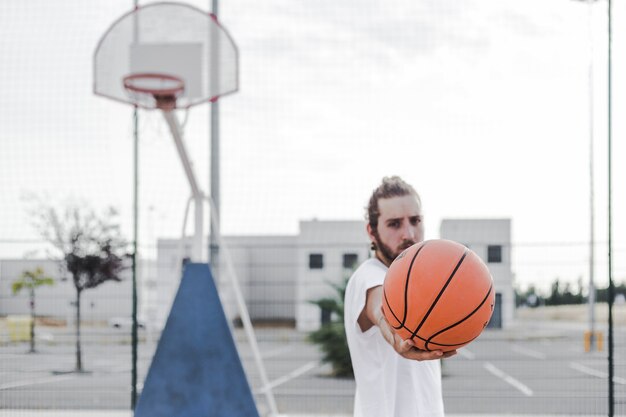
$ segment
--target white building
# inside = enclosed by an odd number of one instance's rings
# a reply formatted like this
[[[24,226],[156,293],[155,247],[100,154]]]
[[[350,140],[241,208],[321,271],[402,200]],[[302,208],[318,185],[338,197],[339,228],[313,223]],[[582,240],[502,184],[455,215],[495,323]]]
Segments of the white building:
[[[231,262],[250,316],[255,323],[267,322],[291,325],[302,331],[316,330],[322,322],[330,319],[329,312],[322,311],[310,301],[325,297],[336,297],[337,293],[331,284],[339,284],[350,275],[352,268],[370,256],[369,241],[363,221],[343,221],[312,220],[300,222],[298,235],[268,236],[226,236],[221,250],[221,262],[217,285],[227,316],[233,319],[239,316],[227,263]],[[513,274],[511,270],[511,223],[509,219],[447,220],[441,222],[440,237],[457,241],[469,247],[487,263],[494,279],[496,294],[496,306],[490,326],[506,326],[513,317],[514,307]],[[190,254],[190,242],[181,243],[176,239],[163,239],[158,242],[157,261],[142,261],[138,276],[139,316],[150,328],[160,329],[164,325],[181,278],[182,259]],[[132,304],[130,271],[125,271],[123,283],[111,282],[83,293],[82,313],[85,320],[106,321],[113,317],[130,317]],[[41,264],[49,274],[59,279],[58,266],[49,260],[6,260],[0,262],[0,315],[17,314],[28,314],[28,298],[26,292],[14,297],[10,293],[11,282],[25,269],[31,269]],[[37,311],[40,315],[72,319],[74,292],[70,278],[52,287],[43,287],[38,290]]]
[[[309,301],[325,297],[333,297],[337,294],[330,284],[339,284],[350,275],[352,268],[370,256],[369,241],[363,221],[330,221],[313,220],[300,222],[298,235],[282,236],[228,236],[223,239],[227,247],[222,249],[221,280],[218,284],[223,304],[228,316],[232,318],[239,316],[230,283],[225,272],[226,258],[230,257],[252,320],[256,322],[281,322],[294,324],[299,331],[310,331],[318,328],[323,321],[330,319],[327,312],[322,311]],[[513,318],[514,300],[511,265],[510,219],[472,220],[442,220],[440,237],[457,241],[469,247],[487,263],[494,279],[496,294],[496,305],[490,327],[503,327]],[[180,278],[180,258],[189,254],[189,249],[180,248],[177,240],[159,240],[157,285],[153,287],[155,304],[144,304],[153,314],[147,313],[145,317],[157,317],[159,325],[163,325]],[[149,290],[143,294],[149,297]]]
[[[300,221],[300,233],[298,237],[298,268],[296,272],[296,329],[303,331],[317,330],[322,322],[330,318],[315,305],[309,301],[327,297],[333,297],[338,294],[329,283],[340,284],[351,275],[353,268],[369,257],[369,241],[363,221],[313,221]]]
[[[353,266],[361,262],[369,256],[367,235],[362,221],[300,221],[300,233],[296,235],[272,236],[224,236],[225,247],[220,248],[221,263],[218,273],[218,287],[227,317],[236,318],[239,314],[228,274],[228,261],[232,263],[251,318],[254,322],[265,322],[295,324],[298,330],[306,331],[318,328],[325,313],[309,301],[325,297],[332,297],[337,294],[330,283],[339,284],[348,276]],[[158,268],[155,279],[151,286],[143,291],[144,299],[142,310],[146,319],[157,327],[163,327],[181,277],[181,260],[190,254],[190,245],[180,245],[178,239],[161,239],[158,244]]]
[[[494,311],[489,326],[498,328],[505,327],[513,320],[515,309],[515,297],[513,283],[513,274],[511,264],[511,219],[443,219],[440,228],[440,237],[446,239],[453,240],[463,244],[476,253],[487,265],[492,275],[496,296]]]
[[[24,290],[13,296],[11,287],[13,282],[26,270],[33,270],[38,267],[43,268],[45,274],[55,280],[55,284],[51,286],[42,286],[36,289],[35,307],[37,315],[42,316],[54,317],[72,323],[75,316],[75,305],[76,293],[71,276],[66,273],[62,275],[59,263],[51,260],[33,259],[13,259],[9,260],[0,260],[0,316],[13,315],[30,315],[29,298],[28,290]],[[95,288],[84,290],[81,296],[81,320],[93,322],[103,322],[113,317],[130,317],[132,308],[132,285],[130,269],[122,273],[122,282],[107,281]]]
[[[227,317],[236,318],[238,314],[232,283],[226,274],[228,270],[226,263],[231,261],[251,318],[257,322],[267,321],[287,323],[293,325],[295,314],[295,294],[297,263],[297,236],[229,236],[224,238],[225,247],[220,248],[222,265],[215,278]],[[148,322],[159,328],[164,325],[181,278],[182,268],[182,259],[189,256],[191,252],[190,241],[181,246],[178,239],[162,239],[158,241],[157,258],[157,270],[149,288],[144,289],[141,308]]]

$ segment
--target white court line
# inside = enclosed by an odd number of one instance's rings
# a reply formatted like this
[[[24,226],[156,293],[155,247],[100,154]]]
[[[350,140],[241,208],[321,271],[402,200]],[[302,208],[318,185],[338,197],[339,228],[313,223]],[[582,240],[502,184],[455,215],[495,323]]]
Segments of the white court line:
[[[42,378],[33,379],[11,382],[0,385],[0,390],[4,390],[9,389],[22,387],[32,385],[48,383],[53,382],[57,382],[74,378],[77,376],[75,375],[71,375],[61,375]]]
[[[3,352],[2,357],[6,359],[7,358],[11,358],[20,359],[24,358],[25,354],[22,354],[4,353]]]
[[[283,353],[293,350],[295,347],[295,345],[288,344],[269,351],[261,355],[263,359],[270,358],[281,355]]]
[[[569,362],[569,367],[580,372],[596,377],[606,379],[608,378],[608,373],[590,368],[581,364],[573,362]],[[626,385],[626,379],[624,378],[613,376],[613,382],[622,385]]]
[[[516,379],[507,374],[493,365],[489,362],[484,362],[484,368],[491,373],[496,376],[500,378],[520,391],[527,396],[533,396],[533,391],[528,387]]]
[[[511,348],[514,352],[530,357],[535,359],[539,359],[543,360],[547,359],[547,355],[544,353],[537,351],[521,347],[516,345],[512,345]]]
[[[132,372],[132,367],[127,366],[129,365],[119,365],[119,366],[108,368],[110,369],[104,370],[99,370],[99,372],[105,374],[113,373],[117,373]]]
[[[469,360],[474,360],[475,358],[475,354],[468,349],[466,348],[462,348],[456,351],[461,356]]]
[[[270,382],[267,386],[259,388],[255,393],[262,393],[270,389],[272,389],[289,381],[296,378],[301,375],[305,374],[319,365],[319,361],[312,361],[279,378],[275,380]]]

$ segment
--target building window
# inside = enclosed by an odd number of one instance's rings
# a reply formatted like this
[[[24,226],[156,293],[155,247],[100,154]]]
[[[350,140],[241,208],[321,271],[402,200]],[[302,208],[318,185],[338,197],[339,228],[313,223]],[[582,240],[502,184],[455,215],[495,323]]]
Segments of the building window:
[[[344,269],[353,269],[356,265],[358,261],[358,254],[352,253],[347,253],[343,254],[343,262],[342,264]]]
[[[323,254],[309,254],[309,269],[323,269]]]
[[[502,246],[500,245],[489,245],[488,248],[488,263],[501,263],[502,261]]]

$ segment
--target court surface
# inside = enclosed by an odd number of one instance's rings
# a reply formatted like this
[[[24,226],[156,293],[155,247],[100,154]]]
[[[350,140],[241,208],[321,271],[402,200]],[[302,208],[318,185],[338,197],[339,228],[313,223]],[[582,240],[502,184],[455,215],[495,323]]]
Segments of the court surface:
[[[607,414],[607,368],[606,351],[584,353],[581,325],[538,323],[516,325],[506,330],[488,330],[477,340],[443,363],[443,389],[447,415],[563,415],[594,416]],[[118,342],[119,330],[107,329],[111,334],[111,344],[84,344],[83,349],[85,366],[88,372],[84,374],[63,373],[73,368],[74,358],[70,343],[42,343],[38,355],[26,354],[27,344],[0,346],[0,416],[29,416],[24,409],[82,410],[80,415],[103,416],[124,416],[130,405],[130,345]],[[306,342],[304,335],[290,328],[257,328],[257,339],[279,410],[283,415],[351,415],[354,386],[354,380],[329,377],[330,366],[320,364],[320,355],[316,347]],[[260,377],[243,331],[237,329],[235,336],[246,371],[261,411],[266,411],[264,396],[260,390]],[[616,348],[615,355],[615,386],[617,415],[625,415],[626,393],[625,351]],[[139,381],[144,379],[155,344],[145,341],[139,347]],[[626,341],[626,327],[616,327],[615,340]],[[37,417],[57,416],[53,414],[31,414]],[[89,340],[87,328],[84,340]],[[9,414],[8,409],[19,410]],[[72,416],[70,410],[63,415]]]

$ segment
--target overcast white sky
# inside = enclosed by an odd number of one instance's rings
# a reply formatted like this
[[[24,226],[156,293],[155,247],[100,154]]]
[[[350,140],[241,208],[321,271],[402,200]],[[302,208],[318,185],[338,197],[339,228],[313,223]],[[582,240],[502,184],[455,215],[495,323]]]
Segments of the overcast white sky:
[[[361,219],[368,195],[384,175],[400,174],[422,194],[427,218],[427,238],[436,238],[441,218],[512,218],[515,270],[520,283],[551,281],[556,275],[571,280],[587,275],[589,208],[588,5],[574,0],[412,0],[220,1],[220,20],[236,41],[240,55],[240,91],[221,100],[222,220],[224,234],[295,234],[301,219]],[[76,0],[62,2],[4,0],[0,7],[0,242],[0,256],[21,256],[28,246],[11,240],[35,238],[19,197],[25,192],[47,193],[54,199],[81,197],[96,207],[112,204],[121,208],[130,235],[132,191],[132,109],[92,95],[92,53],[100,36],[114,20],[131,8],[131,0],[88,2]],[[157,111],[140,113],[141,154],[141,244],[151,246],[156,238],[179,236],[188,187],[167,130]],[[595,142],[597,240],[606,242],[607,175],[606,122],[606,1],[593,5],[595,89]],[[616,278],[623,281],[626,273],[624,135],[623,112],[624,32],[616,23],[614,47],[614,226]],[[198,175],[208,190],[208,105],[191,109],[185,132]],[[606,281],[606,245],[598,244],[598,282]],[[614,22],[624,21],[625,7],[616,3]],[[189,3],[208,11],[208,1]]]

